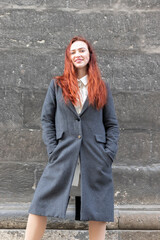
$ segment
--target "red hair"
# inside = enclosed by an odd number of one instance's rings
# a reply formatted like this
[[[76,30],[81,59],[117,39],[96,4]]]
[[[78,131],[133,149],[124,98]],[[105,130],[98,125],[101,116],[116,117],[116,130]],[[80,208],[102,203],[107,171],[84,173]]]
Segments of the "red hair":
[[[62,88],[63,95],[66,105],[69,99],[75,106],[77,103],[77,97],[80,102],[78,83],[75,68],[70,58],[70,48],[72,44],[76,41],[82,41],[86,43],[87,44],[90,55],[90,59],[88,63],[87,69],[88,79],[88,94],[89,104],[94,105],[98,111],[100,109],[106,104],[107,100],[107,91],[105,83],[102,79],[101,76],[100,71],[98,67],[95,54],[92,47],[88,41],[82,37],[78,36],[72,38],[69,44],[66,49],[65,54],[65,61],[64,72],[62,76],[56,76],[56,81],[58,85]]]

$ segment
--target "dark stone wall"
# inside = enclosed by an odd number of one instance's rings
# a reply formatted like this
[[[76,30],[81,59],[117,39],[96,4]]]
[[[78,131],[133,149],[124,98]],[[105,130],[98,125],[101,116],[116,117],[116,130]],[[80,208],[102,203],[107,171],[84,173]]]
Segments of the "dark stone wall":
[[[41,138],[41,132],[40,115],[43,102],[48,85],[54,75],[59,75],[63,72],[64,56],[64,50],[70,39],[75,35],[83,35],[92,43],[96,51],[99,65],[104,79],[109,82],[113,93],[115,105],[121,131],[119,145],[119,150],[113,166],[115,189],[115,204],[122,205],[157,205],[160,201],[160,187],[159,183],[160,169],[160,77],[160,0],[84,0],[80,1],[28,0],[24,1],[16,0],[0,0],[0,73],[1,77],[0,94],[0,187],[1,203],[12,202],[29,202],[32,198],[38,180],[47,161],[46,150]]]

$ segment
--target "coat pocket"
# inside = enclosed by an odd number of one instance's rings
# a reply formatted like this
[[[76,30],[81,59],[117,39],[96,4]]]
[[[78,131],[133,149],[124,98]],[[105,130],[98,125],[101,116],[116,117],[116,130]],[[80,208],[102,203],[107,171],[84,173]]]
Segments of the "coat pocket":
[[[96,141],[98,142],[105,143],[106,141],[105,136],[97,134],[95,134]]]
[[[56,151],[61,140],[62,140],[64,131],[56,131],[56,136],[57,144],[53,150],[49,155],[49,160],[48,158],[49,162],[53,162],[55,157],[55,151]]]
[[[112,160],[109,156],[105,149],[105,146],[106,140],[105,136],[97,134],[95,134],[96,141],[103,144],[103,152],[105,159],[105,160],[107,164],[107,166],[111,167],[111,166],[113,162]]]
[[[64,131],[58,130],[56,132],[56,140],[60,140],[63,136]]]

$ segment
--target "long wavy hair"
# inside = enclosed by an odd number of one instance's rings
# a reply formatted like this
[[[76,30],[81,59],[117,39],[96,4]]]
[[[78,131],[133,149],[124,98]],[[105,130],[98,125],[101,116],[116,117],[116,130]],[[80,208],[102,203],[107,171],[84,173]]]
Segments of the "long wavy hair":
[[[96,107],[97,110],[101,109],[106,103],[107,101],[107,90],[104,82],[101,77],[100,71],[97,64],[96,57],[96,56],[93,49],[91,45],[87,40],[80,36],[76,36],[71,39],[71,40],[65,51],[65,61],[64,72],[62,76],[55,76],[56,82],[62,89],[63,96],[66,104],[67,104],[69,100],[73,103],[71,104],[75,105],[79,102],[77,101],[81,102],[80,99],[78,83],[77,79],[75,66],[73,64],[70,57],[70,48],[72,44],[76,41],[82,41],[86,43],[87,44],[90,55],[90,59],[87,65],[88,85],[88,96],[89,102],[92,106]]]

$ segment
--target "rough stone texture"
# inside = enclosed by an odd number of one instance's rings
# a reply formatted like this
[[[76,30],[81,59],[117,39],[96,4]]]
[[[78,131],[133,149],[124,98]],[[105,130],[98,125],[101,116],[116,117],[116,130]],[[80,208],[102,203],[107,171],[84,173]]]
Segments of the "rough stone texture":
[[[59,0],[58,2],[54,0],[49,0],[45,1],[41,0],[30,0],[26,1],[18,0],[1,0],[0,3],[3,7],[9,8],[16,7],[31,7],[44,8],[49,7],[49,8],[53,7],[60,8],[58,7],[67,8],[91,8],[95,7],[102,8],[106,8],[110,10],[122,10],[124,11],[144,9],[149,10],[156,9],[160,8],[160,5],[159,0],[131,0],[81,0],[81,4],[80,5],[78,0],[74,0],[74,6],[72,1],[63,0]]]
[[[30,49],[26,48],[24,49],[19,49],[0,51],[0,56],[1,86],[8,87],[14,87],[32,89],[46,89],[52,77],[57,75],[62,74],[64,61],[64,50],[58,50],[52,49],[52,51],[48,50],[44,51],[40,49]],[[160,91],[160,83],[159,79],[160,71],[160,59],[159,54],[150,54],[127,52],[101,51],[96,51],[98,58],[99,66],[102,71],[102,75],[104,79],[110,83],[112,90],[123,91],[143,91]]]
[[[6,11],[1,10],[2,33],[0,47],[8,47],[15,46],[22,47],[40,47],[41,49],[45,47],[58,48],[60,49],[67,45],[67,40],[73,36],[79,34],[86,36],[87,31],[88,39],[93,39],[96,45],[94,46],[106,49],[126,49],[130,48],[137,49],[141,46],[141,33],[143,26],[141,23],[141,16],[137,13],[129,14],[125,12],[120,12],[115,14],[111,11],[106,14],[102,12],[90,10],[86,11],[76,9],[72,11],[65,9],[64,10],[50,9],[42,11],[36,11],[33,9],[10,9]],[[157,16],[157,21],[160,21]],[[149,42],[152,46],[152,41]],[[83,24],[84,20],[86,24]],[[63,34],[59,33],[63,32]]]
[[[116,159],[115,158],[114,163],[117,167],[118,165],[129,166],[131,165],[136,166],[148,166],[146,165],[154,166],[159,165],[160,159],[160,150],[159,146],[160,138],[160,133],[158,129],[158,131],[146,130],[137,130],[134,129],[130,130],[121,130],[120,134],[119,143],[119,150]]]
[[[160,231],[120,231],[119,234],[119,239],[117,240],[138,240],[136,239],[141,240],[160,240]]]
[[[142,26],[143,26],[141,30],[141,43],[145,50],[146,49],[148,48],[150,52],[152,49],[154,47],[156,52],[158,47],[159,47],[160,42],[159,34],[157,34],[157,30],[155,30],[159,28],[160,21],[159,23],[160,17],[159,19],[160,15],[159,12],[152,12],[146,13],[146,12],[142,14]],[[160,2],[159,5],[160,7]]]
[[[31,164],[26,163],[28,162],[20,163],[15,163],[9,162],[5,163],[3,162],[1,163],[0,164],[0,170],[1,168],[0,175],[0,183],[1,181],[0,187],[1,203],[10,202],[30,202],[32,197],[33,191],[35,188],[44,167],[45,166],[39,163]]]
[[[117,1],[117,0],[108,1],[103,1],[99,0],[95,1],[96,0],[91,1],[85,0],[81,0],[81,4],[80,5],[78,0],[76,0],[74,1],[74,5],[72,1],[68,0],[61,0],[57,2],[58,1],[52,0],[46,0],[48,1],[38,0],[34,1],[34,0],[23,1],[19,0],[1,0],[0,3],[4,8],[35,8],[35,7],[40,10],[42,9],[51,8],[67,8],[74,9],[79,8],[77,9],[90,8],[90,7],[92,8],[97,6],[102,8],[103,7],[110,7],[112,10],[112,6],[113,8]]]
[[[31,90],[32,88],[38,89],[42,89],[47,88],[53,76],[60,74],[60,68],[63,69],[64,57],[60,52],[56,50],[48,51],[43,51],[40,49],[33,50],[31,49],[24,49],[4,50],[0,52],[0,61],[2,82],[2,86],[9,87],[15,87],[27,89]]]
[[[141,92],[119,92],[116,96],[115,98],[116,110],[119,122],[120,127],[126,129],[160,129],[160,109],[159,105],[160,99],[160,92],[149,92],[145,93]]]
[[[65,239],[73,240],[77,239],[78,240],[85,240],[89,239],[88,236],[88,231],[76,230],[47,230],[44,235],[43,240],[67,240]],[[24,239],[24,234],[25,234],[24,230],[0,230],[0,238],[1,236],[3,240],[11,240],[9,239],[16,240],[20,240]],[[114,240],[118,240],[118,232],[114,231],[106,231],[106,239]]]
[[[159,145],[160,141],[160,133],[158,131],[154,133],[152,137],[152,147],[151,151],[152,155],[150,156],[152,156],[152,160],[153,162],[157,160],[155,159],[159,160],[160,163],[160,149]]]
[[[21,127],[23,119],[22,120],[23,114],[23,108],[21,98],[21,92],[17,89],[8,90],[0,89],[0,127],[4,127],[2,126],[9,127]]]
[[[160,4],[159,0],[121,0],[119,4],[119,6],[120,4],[122,9],[126,7],[126,6],[130,8],[128,9],[135,9],[150,10],[154,9],[156,10],[160,8]]]
[[[20,202],[22,203],[16,203],[0,204],[0,229],[8,229],[6,228],[15,229],[25,229],[27,221],[28,215],[29,204],[24,203]],[[68,206],[66,215],[66,219],[51,218],[51,217],[47,219],[47,228],[52,229],[75,229],[84,230],[88,228],[88,223],[85,221],[75,221],[75,206],[76,205],[72,204],[73,199]],[[118,219],[116,222],[115,220],[114,228],[117,228],[118,223],[117,225]],[[113,228],[113,224],[110,228],[111,229]],[[116,221],[116,216],[115,219]]]
[[[115,212],[114,223],[106,223],[106,229],[111,230],[116,230],[120,229],[127,230],[127,229],[134,230],[138,229],[145,230],[159,230],[160,228],[159,218],[160,214],[160,205],[128,205],[120,206],[115,206]],[[29,204],[23,203],[7,203],[9,204],[3,203],[5,204],[0,204],[0,229],[25,229],[27,221],[28,214]],[[47,222],[47,229],[54,229],[65,230],[63,229],[70,230],[68,229],[77,230],[88,230],[88,221],[75,221],[75,208],[74,199],[71,198],[68,206],[66,215],[66,219],[61,219],[50,217]]]
[[[160,240],[160,231],[115,231],[109,230],[111,231],[106,231],[106,240],[138,240]],[[78,240],[87,240],[88,238],[88,231],[76,230],[46,230],[43,240],[64,240],[68,239],[73,240],[77,239]],[[0,235],[1,239],[6,240],[11,240],[9,239],[16,240],[23,240],[24,238],[25,231],[23,230],[11,230],[7,229],[9,230],[0,230]]]
[[[28,215],[28,211],[30,203],[24,203],[20,202],[22,203],[8,203],[0,204],[0,229],[5,229],[9,228],[16,229],[22,229],[26,228],[27,219]],[[47,224],[47,228],[50,229],[76,229],[83,230],[88,229],[88,222],[86,221],[75,221],[75,209],[74,198],[71,197],[67,210],[66,215],[66,219],[61,219],[50,217],[48,219]],[[106,228],[109,229],[118,229],[119,227],[119,209],[115,208],[114,218],[114,222],[111,223],[107,223]]]
[[[102,75],[104,79],[110,82],[112,90],[124,91],[138,91],[142,92],[155,91],[160,91],[160,83],[159,79],[160,71],[160,58],[159,54],[154,54],[134,52],[127,50],[129,51],[117,52],[107,52],[109,51],[104,52],[102,51],[98,52],[100,69],[102,70]]]
[[[151,133],[147,131],[123,130],[122,129],[120,133],[119,144],[119,150],[115,160],[114,159],[114,163],[116,166],[121,165],[130,166],[128,165],[138,166],[142,166],[155,163],[159,163],[159,159],[157,155],[157,153],[155,157],[153,162],[153,160],[151,154],[151,148],[153,144],[154,143],[151,143],[152,140]]]
[[[47,227],[53,229],[88,229],[88,221],[77,221],[73,220],[75,219],[74,211],[75,213],[75,204],[71,205],[70,203],[68,206],[67,215],[70,220],[58,220],[54,218],[50,218],[47,224]],[[106,229],[118,229],[119,227],[119,210],[115,208],[114,215],[114,222],[107,222],[106,227]],[[72,209],[71,207],[72,205]]]
[[[4,8],[22,8],[29,7],[29,8],[31,7],[39,9],[39,8],[41,9],[42,7],[42,9],[46,7],[46,6],[51,7],[57,8],[60,7],[67,7],[69,4],[66,3],[70,1],[63,0],[59,0],[58,2],[54,0],[46,0],[48,1],[40,0],[26,0],[28,1],[22,0],[1,0],[0,3]]]
[[[46,149],[42,141],[42,134],[40,130],[28,129],[0,129],[1,133],[0,138],[0,145],[2,150],[0,152],[0,162],[7,163],[7,162],[26,163],[31,163],[35,162],[44,164],[48,161],[47,156]]]
[[[40,118],[41,114],[42,107],[46,93],[46,90],[45,92],[39,91],[34,91],[28,92],[30,91],[25,91],[22,96],[24,109],[23,113],[24,121],[24,126],[28,128],[34,129],[35,128],[40,128],[41,126]]]
[[[146,212],[142,211],[119,211],[119,228],[122,229],[129,229],[141,230],[145,229],[152,230],[160,230],[160,211],[150,211]]]
[[[156,165],[143,167],[141,166],[128,166],[116,167],[116,165],[113,169],[114,176],[115,190],[115,204],[121,205],[130,204],[134,205],[139,204],[140,205],[147,204],[145,205],[150,204],[154,205],[159,204],[160,200],[160,186],[157,182],[158,177],[160,173],[160,165],[158,164]]]
[[[64,240],[68,239],[73,240],[77,239],[82,240],[88,239],[88,233],[87,231],[77,230],[79,231],[73,230],[47,230],[44,235],[43,240],[59,240],[64,239]],[[24,230],[0,230],[0,235],[1,239],[6,240],[11,240],[9,239],[16,240],[20,240],[24,239],[24,234],[25,234]]]
[[[22,47],[26,48],[30,47],[34,47],[42,49],[47,48],[64,49],[70,38],[78,34],[86,36],[90,40],[92,40],[95,47],[97,48],[111,50],[135,50],[153,48],[155,50],[160,43],[159,36],[157,33],[159,29],[160,18],[159,12],[141,13],[137,12],[113,11],[102,11],[95,8],[87,10],[76,9],[70,10],[69,8],[62,9],[50,9],[37,11],[34,9],[9,9],[0,11],[1,18],[1,37],[0,46],[1,48],[12,47]]]

